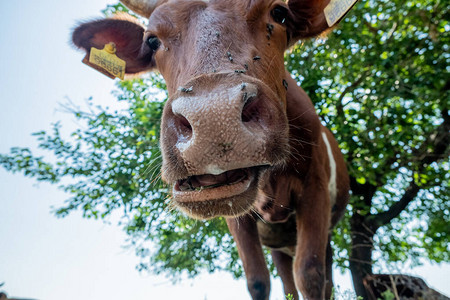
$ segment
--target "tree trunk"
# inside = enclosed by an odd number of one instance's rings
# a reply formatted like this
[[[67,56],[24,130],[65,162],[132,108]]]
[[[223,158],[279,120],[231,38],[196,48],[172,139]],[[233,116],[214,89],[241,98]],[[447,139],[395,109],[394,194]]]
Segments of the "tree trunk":
[[[352,246],[349,260],[353,283],[356,294],[366,300],[368,297],[363,282],[364,277],[372,273],[372,261],[373,241],[374,231],[368,226],[366,224],[364,216],[355,213],[350,220],[352,236]]]
[[[370,213],[370,208],[372,205],[372,199],[377,189],[377,187],[368,183],[362,184],[358,183],[354,177],[350,177],[351,190],[353,194],[352,215],[350,219],[351,239],[351,250],[349,256],[349,265],[355,291],[357,295],[365,300],[368,299],[366,291],[363,282],[364,277],[372,273],[372,253],[374,246],[373,238],[376,231],[372,225],[374,223],[368,221],[371,216]]]

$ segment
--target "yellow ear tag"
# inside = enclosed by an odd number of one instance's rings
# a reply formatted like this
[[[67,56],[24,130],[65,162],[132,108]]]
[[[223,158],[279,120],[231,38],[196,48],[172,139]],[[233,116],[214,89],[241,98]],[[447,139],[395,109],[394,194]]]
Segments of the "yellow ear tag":
[[[116,51],[116,47],[114,43],[110,42],[111,43],[106,44],[102,50],[97,49],[93,47],[91,48],[88,61],[87,56],[83,59],[83,63],[84,63],[97,70],[107,76],[113,79],[117,77],[123,80],[124,78],[126,63],[125,61],[117,57],[115,53]]]
[[[357,1],[358,0],[331,0],[329,4],[325,7],[324,12],[328,26],[331,27],[343,17],[353,6]]]

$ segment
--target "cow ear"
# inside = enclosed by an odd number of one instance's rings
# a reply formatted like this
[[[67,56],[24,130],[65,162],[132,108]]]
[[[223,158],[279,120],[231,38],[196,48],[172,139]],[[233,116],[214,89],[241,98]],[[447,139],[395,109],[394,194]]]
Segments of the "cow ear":
[[[131,17],[124,17],[123,15],[115,18],[96,20],[80,24],[73,32],[72,36],[72,40],[75,46],[85,50],[88,56],[92,47],[99,49],[103,49],[106,44],[113,42],[116,47],[116,55],[126,62],[125,74],[134,74],[152,69],[155,65],[153,57],[153,50],[148,47],[143,43],[144,27]]]
[[[290,36],[290,44],[292,44],[298,40],[317,36],[326,31],[337,23],[348,10],[352,7],[356,0],[348,0],[346,1],[340,0],[288,0],[289,12],[288,23],[287,25]],[[325,11],[327,11],[328,19],[327,19]]]

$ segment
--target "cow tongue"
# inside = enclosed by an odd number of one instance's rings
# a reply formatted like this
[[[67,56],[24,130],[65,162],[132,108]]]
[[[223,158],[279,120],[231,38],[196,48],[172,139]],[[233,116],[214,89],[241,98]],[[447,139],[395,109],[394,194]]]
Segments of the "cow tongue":
[[[223,184],[227,183],[227,178],[225,174],[226,173],[222,173],[218,175],[213,175],[209,174],[196,176],[191,177],[191,183],[194,188],[205,187],[215,185]]]
[[[243,169],[239,169],[237,170],[233,170],[222,173],[218,175],[207,174],[203,175],[192,176],[186,179],[179,181],[179,189],[183,191],[188,190],[193,190],[203,188],[210,188],[217,187],[228,184],[232,184],[244,180],[248,173]]]

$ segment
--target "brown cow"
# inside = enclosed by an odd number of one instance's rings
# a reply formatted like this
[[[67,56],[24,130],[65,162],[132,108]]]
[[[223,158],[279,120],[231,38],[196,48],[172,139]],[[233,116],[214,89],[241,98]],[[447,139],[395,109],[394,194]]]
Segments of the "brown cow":
[[[321,123],[309,98],[285,70],[283,56],[285,50],[299,39],[316,36],[329,28],[323,12],[329,0],[291,0],[287,2],[276,0],[190,1],[144,1],[122,1],[137,13],[150,19],[147,28],[131,17],[120,16],[81,24],[73,33],[73,44],[88,51],[92,47],[101,49],[106,43],[115,42],[118,56],[127,62],[126,73],[133,74],[157,68],[166,80],[169,96],[162,117],[161,147],[163,155],[162,177],[172,187],[172,201],[178,208],[194,218],[203,219],[224,216],[237,245],[247,278],[248,288],[253,299],[269,299],[270,279],[261,244],[269,247],[275,264],[282,279],[285,291],[298,297],[297,289],[308,299],[330,298],[332,284],[331,273],[331,248],[329,242],[329,232],[343,214],[348,200],[349,181],[344,160],[332,135]]]
[[[448,297],[428,287],[424,280],[418,277],[401,274],[375,274],[366,276],[363,280],[364,286],[367,292],[369,300],[386,299],[382,294],[389,290],[394,295],[395,299],[406,299],[441,300],[450,300]]]

